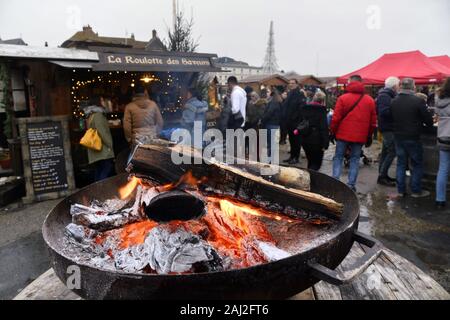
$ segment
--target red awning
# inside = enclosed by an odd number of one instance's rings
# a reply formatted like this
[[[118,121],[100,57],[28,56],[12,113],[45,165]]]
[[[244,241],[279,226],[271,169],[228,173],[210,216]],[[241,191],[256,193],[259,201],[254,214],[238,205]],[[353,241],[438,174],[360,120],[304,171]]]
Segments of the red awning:
[[[447,55],[443,55],[441,56],[431,57],[430,59],[443,65],[447,67],[448,68],[450,68],[450,57]]]
[[[374,62],[365,67],[338,78],[338,84],[346,83],[351,75],[360,75],[364,79],[364,83],[368,85],[384,85],[385,80],[389,77],[394,76],[401,78],[414,78],[417,84],[434,84],[443,82],[446,77],[450,76],[450,68],[429,58],[419,51],[413,51],[400,53],[386,54]]]

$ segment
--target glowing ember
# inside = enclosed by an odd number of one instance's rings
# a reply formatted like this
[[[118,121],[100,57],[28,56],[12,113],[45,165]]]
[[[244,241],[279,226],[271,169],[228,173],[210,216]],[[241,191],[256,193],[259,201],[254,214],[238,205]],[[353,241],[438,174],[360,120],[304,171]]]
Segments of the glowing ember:
[[[240,203],[230,200],[226,199],[222,199],[210,198],[215,201],[219,201],[220,205],[222,211],[230,216],[236,215],[236,211],[249,214],[255,216],[259,217],[263,217],[278,221],[284,221],[289,223],[293,223],[296,221],[274,213],[270,213],[258,208],[254,207],[250,205]]]
[[[133,176],[131,180],[123,187],[119,189],[119,191],[120,199],[122,200],[126,199],[132,194],[139,184],[141,184],[141,180],[134,176]]]
[[[131,224],[123,228],[120,235],[121,243],[120,241],[119,248],[121,249],[125,249],[129,247],[138,245],[143,244],[149,232],[159,224],[155,222],[150,220],[142,222]]]

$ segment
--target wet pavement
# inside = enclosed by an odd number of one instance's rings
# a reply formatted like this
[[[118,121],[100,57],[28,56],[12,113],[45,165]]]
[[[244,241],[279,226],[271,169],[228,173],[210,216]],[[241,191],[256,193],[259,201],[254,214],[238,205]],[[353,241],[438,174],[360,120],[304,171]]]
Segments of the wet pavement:
[[[43,273],[50,268],[50,263],[47,250],[45,246],[41,231],[42,224],[49,211],[55,206],[58,201],[48,201],[32,205],[24,206],[16,204],[0,209],[0,299],[12,299],[24,288]]]
[[[371,165],[364,165],[361,160],[357,189],[361,207],[361,216],[359,230],[373,236],[379,240],[387,247],[412,262],[440,283],[446,290],[450,292],[450,208],[438,211],[435,207],[435,191],[431,189],[431,196],[423,199],[414,199],[410,197],[397,200],[391,200],[396,193],[396,189],[377,185],[378,169],[378,157],[381,145],[376,141],[370,150],[365,150],[365,155],[374,161]],[[332,171],[332,160],[334,153],[334,145],[326,153],[321,172],[331,175]],[[281,146],[280,161],[288,158],[288,146]],[[344,170],[341,180],[346,183],[348,170]],[[390,177],[395,177],[395,162],[390,173]],[[300,167],[306,166],[306,160],[303,156]]]
[[[361,206],[360,231],[370,234],[378,239],[386,246],[412,262],[439,282],[446,290],[450,292],[450,209],[438,211],[434,207],[434,191],[431,197],[423,199],[416,199],[408,198],[396,201],[390,200],[390,196],[396,193],[396,189],[377,185],[377,163],[367,166],[361,162],[361,168],[357,188]],[[0,210],[0,299],[10,299],[50,267],[48,256],[41,233],[41,226],[47,214],[59,201],[49,201],[27,206],[20,206],[16,204]],[[331,174],[331,162],[334,151],[332,147],[326,154],[322,172],[326,174]],[[376,161],[380,146],[376,142],[370,150],[366,151],[367,155]],[[280,160],[287,159],[288,146],[282,146]],[[306,159],[303,158],[300,166],[306,165]],[[346,175],[341,179],[346,182]],[[395,176],[393,171],[390,176]]]

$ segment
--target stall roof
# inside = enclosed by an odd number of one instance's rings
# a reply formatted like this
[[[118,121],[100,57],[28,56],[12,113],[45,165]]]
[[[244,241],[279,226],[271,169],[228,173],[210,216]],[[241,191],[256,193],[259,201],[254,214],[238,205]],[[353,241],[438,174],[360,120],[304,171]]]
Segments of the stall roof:
[[[443,65],[449,68],[450,68],[450,57],[447,55],[441,55],[443,56],[439,56],[431,57],[430,59]]]
[[[150,72],[166,71],[177,72],[219,72],[222,70],[215,66],[212,58],[217,57],[215,54],[193,53],[174,52],[152,51],[137,49],[111,48],[109,47],[89,47],[89,50],[98,52],[100,62],[93,65],[93,71],[127,71]]]
[[[0,57],[9,58],[35,59],[58,60],[86,61],[99,61],[98,53],[85,50],[71,49],[61,48],[39,47],[30,46],[14,45],[0,44]]]
[[[94,62],[73,61],[69,61],[59,60],[61,61],[55,60],[50,60],[49,62],[56,65],[66,68],[77,69],[92,69],[93,65]]]
[[[286,84],[289,82],[288,79],[281,75],[277,74],[267,75],[256,75],[250,76],[242,80],[239,82],[247,84],[248,83],[264,83],[275,79],[280,81]]]
[[[383,55],[382,57],[365,67],[338,78],[338,83],[346,83],[351,75],[359,74],[364,79],[364,83],[371,85],[384,85],[385,79],[391,76],[396,76],[400,78],[405,78],[407,77],[415,79],[417,84],[432,84],[442,82],[446,77],[450,75],[450,68],[447,67],[436,62],[429,58],[419,51],[410,51],[412,52],[407,52],[388,54]]]
[[[154,72],[218,72],[223,71],[215,65],[212,59],[218,56],[214,54],[194,53],[186,53],[155,51],[151,51],[140,49],[134,49],[103,47],[89,47],[89,50],[60,48],[34,47],[14,45],[0,45],[0,58],[27,59],[38,59],[47,60],[51,63],[67,68],[91,68],[95,71],[121,71]]]

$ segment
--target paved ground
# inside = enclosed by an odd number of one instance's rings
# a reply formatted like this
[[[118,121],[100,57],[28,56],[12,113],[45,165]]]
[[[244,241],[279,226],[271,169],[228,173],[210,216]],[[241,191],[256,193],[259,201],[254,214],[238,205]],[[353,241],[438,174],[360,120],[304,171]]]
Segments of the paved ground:
[[[55,206],[58,201],[50,201],[27,206],[20,206],[17,204],[4,208],[0,209],[0,299],[11,299],[32,281],[49,268],[49,260],[42,236],[41,231],[42,224],[49,211]]]
[[[391,201],[388,195],[396,193],[394,188],[381,187],[376,184],[377,172],[376,163],[371,166],[364,166],[361,162],[361,169],[358,190],[361,203],[361,219],[360,230],[373,235],[380,240],[388,247],[411,261],[433,277],[450,292],[450,210],[436,211],[434,207],[434,198],[415,200],[409,198],[399,201]],[[50,201],[29,206],[20,207],[16,204],[0,210],[0,299],[11,299],[28,284],[49,268],[49,261],[40,230],[45,216],[58,201]],[[332,149],[327,152],[322,171],[327,174],[331,174],[331,162],[333,154]],[[375,160],[379,150],[379,145],[375,144],[367,154]],[[282,150],[281,159],[287,158],[287,146],[283,146]],[[303,159],[301,165],[306,165],[307,160]],[[345,182],[347,177],[342,177]]]
[[[377,159],[380,149],[380,144],[376,141],[370,150],[365,150],[366,155],[375,161],[371,166],[364,166],[361,160],[360,172],[357,187],[361,208],[361,221],[359,229],[363,232],[370,234],[378,239],[386,246],[414,263],[441,284],[446,290],[450,292],[450,209],[442,210],[436,210],[434,206],[435,193],[432,189],[432,194],[429,198],[419,199],[409,198],[393,201],[391,196],[396,194],[396,188],[390,188],[377,185],[378,167]],[[334,146],[327,151],[321,172],[331,175],[332,171],[332,160],[334,153]],[[280,160],[288,159],[289,146],[281,146]],[[342,181],[347,182],[347,170],[344,170]],[[391,169],[390,176],[395,178],[395,165]],[[300,167],[306,166],[306,158],[301,160]]]

